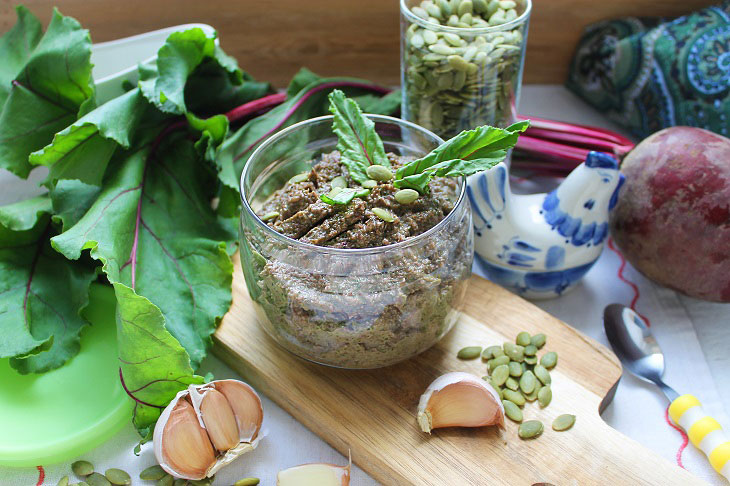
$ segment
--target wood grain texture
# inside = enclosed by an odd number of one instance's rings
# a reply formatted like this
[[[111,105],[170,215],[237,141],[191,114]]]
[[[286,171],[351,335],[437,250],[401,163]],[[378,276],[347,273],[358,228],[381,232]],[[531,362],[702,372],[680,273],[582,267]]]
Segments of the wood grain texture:
[[[25,0],[25,4],[47,24],[54,4],[65,14],[73,16],[89,29],[95,42],[111,40],[169,26],[193,22],[206,23],[218,28],[223,48],[238,59],[242,67],[258,78],[270,81],[279,87],[285,86],[296,71],[303,65],[324,75],[347,75],[367,78],[389,85],[399,85],[399,9],[397,0],[344,1],[340,0],[279,0],[275,2],[247,0],[123,0]],[[643,16],[676,16],[718,2],[714,0],[616,0],[606,1],[584,0],[534,0],[529,36],[525,78],[526,83],[562,83],[565,79],[569,62],[578,39],[585,26],[595,21],[630,15]],[[8,30],[15,21],[14,0],[0,0],[0,33]]]
[[[559,485],[587,484],[684,486],[704,483],[606,425],[597,413],[602,398],[616,384],[622,373],[616,357],[606,348],[529,303],[480,277],[472,276],[467,295],[468,304],[459,323],[439,344],[409,361],[383,369],[354,371],[335,369],[305,362],[282,349],[257,325],[256,306],[248,297],[238,258],[235,258],[233,305],[214,336],[214,352],[252,384],[344,455],[351,449],[353,461],[384,485],[473,485],[502,484],[527,485],[544,481]],[[526,418],[538,418],[546,424],[546,431],[538,440],[524,441],[517,437],[515,424],[508,421],[504,432],[492,427],[475,429],[441,428],[429,436],[419,431],[415,418],[418,399],[431,381],[446,371],[468,371],[481,376],[486,370],[481,360],[461,361],[455,357],[457,350],[469,344],[497,344],[512,338],[521,330],[548,334],[546,349],[559,352],[559,365],[552,371],[553,402],[545,409],[529,402],[524,409]],[[563,413],[574,413],[578,418],[572,430],[560,433],[550,430],[552,419]]]

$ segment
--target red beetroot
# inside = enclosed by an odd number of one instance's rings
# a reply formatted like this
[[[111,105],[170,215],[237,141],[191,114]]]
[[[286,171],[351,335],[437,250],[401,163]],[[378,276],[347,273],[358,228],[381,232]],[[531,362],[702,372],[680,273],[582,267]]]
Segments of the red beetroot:
[[[640,143],[623,161],[622,171],[626,176],[626,182],[611,217],[611,233],[626,257],[639,271],[659,283],[694,297],[713,301],[730,302],[730,139],[699,128],[687,127],[674,127],[657,132]]]

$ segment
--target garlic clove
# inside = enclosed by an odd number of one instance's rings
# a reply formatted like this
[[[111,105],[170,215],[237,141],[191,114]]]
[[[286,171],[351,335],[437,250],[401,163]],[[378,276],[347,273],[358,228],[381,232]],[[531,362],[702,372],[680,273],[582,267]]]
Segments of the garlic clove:
[[[347,466],[338,466],[330,464],[321,463],[307,464],[297,466],[281,471],[277,475],[277,486],[349,486],[350,482],[351,460]]]
[[[253,442],[258,436],[263,418],[263,410],[261,401],[254,389],[245,383],[234,380],[220,380],[215,382],[215,388],[225,396],[232,408],[237,422],[239,433],[239,440],[243,442]]]
[[[254,390],[246,384],[235,380],[222,380],[200,385],[190,385],[186,390],[179,392],[162,413],[155,427],[153,439],[155,455],[161,467],[170,474],[178,478],[196,480],[213,476],[218,470],[234,461],[238,457],[256,448],[260,439],[260,430],[263,418],[263,409],[260,399]],[[184,441],[180,441],[181,434],[185,434]],[[196,446],[204,451],[196,451]]]
[[[233,411],[226,397],[215,389],[211,389],[205,393],[201,401],[200,408],[200,415],[206,430],[215,449],[220,452],[224,452],[231,449],[239,444],[239,431]]]
[[[160,431],[160,437],[165,436],[165,447],[160,449],[159,454],[156,447],[155,451],[159,464],[170,474],[191,479],[200,479],[204,478],[208,469],[215,461],[215,454],[207,433],[200,425],[198,418],[192,405],[183,397],[181,392],[174,400],[175,406],[166,408],[158,422],[164,424]],[[155,427],[155,436],[159,435]],[[154,437],[155,443],[158,437]]]
[[[456,426],[463,427],[478,427],[492,425],[504,426],[504,409],[498,394],[490,384],[472,374],[461,372],[452,372],[441,376],[432,382],[419,400],[417,420],[422,431],[429,433],[436,428]]]

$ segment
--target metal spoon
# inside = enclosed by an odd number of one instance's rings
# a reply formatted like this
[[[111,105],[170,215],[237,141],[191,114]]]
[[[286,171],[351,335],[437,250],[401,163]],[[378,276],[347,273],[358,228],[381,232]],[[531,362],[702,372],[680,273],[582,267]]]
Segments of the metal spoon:
[[[624,366],[630,370],[634,375],[658,386],[670,402],[669,413],[675,423],[681,426],[688,434],[690,441],[707,455],[713,468],[726,478],[730,480],[730,443],[720,425],[715,419],[705,414],[698,399],[690,394],[680,395],[663,381],[664,366],[664,355],[645,321],[635,311],[621,304],[611,304],[604,309],[604,328],[610,344]]]

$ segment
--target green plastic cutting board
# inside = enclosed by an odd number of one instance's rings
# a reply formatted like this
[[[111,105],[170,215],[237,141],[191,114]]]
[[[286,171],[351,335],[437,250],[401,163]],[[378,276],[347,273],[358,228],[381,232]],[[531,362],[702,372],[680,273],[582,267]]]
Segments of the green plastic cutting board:
[[[80,353],[62,367],[42,375],[21,375],[11,368],[7,359],[0,360],[0,466],[22,467],[64,462],[88,451],[110,438],[131,420],[133,403],[122,389],[118,376],[114,293],[110,287],[94,284],[91,288],[89,305],[84,313],[91,324],[82,332]]]

